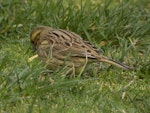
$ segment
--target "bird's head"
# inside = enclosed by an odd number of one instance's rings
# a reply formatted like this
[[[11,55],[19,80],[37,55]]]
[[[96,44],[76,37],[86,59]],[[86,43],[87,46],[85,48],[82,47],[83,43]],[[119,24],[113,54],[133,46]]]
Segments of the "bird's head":
[[[31,44],[35,45],[40,36],[41,32],[48,27],[42,26],[38,26],[40,27],[36,27],[35,30],[34,28],[30,35],[30,40]]]
[[[42,32],[43,31],[48,28],[45,26],[39,26],[34,29],[32,31],[30,35],[30,41],[33,48],[33,51],[37,50],[36,49],[37,44],[40,39],[40,35]]]

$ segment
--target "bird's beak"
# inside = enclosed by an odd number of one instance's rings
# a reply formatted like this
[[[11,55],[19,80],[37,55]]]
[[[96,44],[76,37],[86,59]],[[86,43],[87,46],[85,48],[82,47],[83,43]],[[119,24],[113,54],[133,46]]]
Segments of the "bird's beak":
[[[36,52],[36,48],[33,44],[32,46],[32,51],[33,53]]]

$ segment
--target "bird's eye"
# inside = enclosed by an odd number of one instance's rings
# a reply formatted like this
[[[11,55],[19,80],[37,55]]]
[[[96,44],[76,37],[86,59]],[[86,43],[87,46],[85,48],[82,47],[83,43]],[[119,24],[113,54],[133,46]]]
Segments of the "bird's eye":
[[[30,41],[32,42],[30,43],[34,45],[34,41]]]

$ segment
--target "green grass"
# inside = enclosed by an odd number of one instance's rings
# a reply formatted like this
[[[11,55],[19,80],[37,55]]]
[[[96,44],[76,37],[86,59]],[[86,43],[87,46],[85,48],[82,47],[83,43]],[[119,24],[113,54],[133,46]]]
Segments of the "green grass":
[[[68,113],[109,113],[148,113],[150,110],[150,4],[149,0],[121,0],[101,0],[97,1],[89,0],[87,2],[83,0],[47,0],[42,2],[42,0],[0,0],[0,113],[26,113],[24,112],[32,113],[61,113],[59,112]],[[31,30],[38,25],[44,25],[56,28],[68,29],[77,33],[103,51],[103,54],[132,66],[136,67],[136,71],[124,71],[114,66],[103,64],[101,70],[97,70],[94,66],[91,73],[86,74],[91,76],[84,78],[80,78],[80,77],[68,79],[61,76],[62,69],[58,69],[58,71],[51,74],[51,76],[54,80],[54,84],[50,84],[48,77],[43,83],[39,80],[43,72],[48,72],[49,70],[45,69],[44,66],[39,59],[36,59],[31,62],[27,62],[29,57],[33,56],[30,44],[29,38]]]

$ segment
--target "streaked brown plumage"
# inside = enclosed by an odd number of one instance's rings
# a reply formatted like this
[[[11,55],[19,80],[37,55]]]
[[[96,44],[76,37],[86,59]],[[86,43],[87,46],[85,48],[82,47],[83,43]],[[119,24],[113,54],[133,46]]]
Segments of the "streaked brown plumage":
[[[124,69],[134,69],[124,64],[113,60],[109,58],[102,55],[101,54],[99,50],[87,41],[83,40],[80,36],[70,31],[59,29],[54,29],[49,27],[43,26],[39,26],[32,31],[30,38],[30,40],[33,46],[37,52],[38,56],[40,57],[42,61],[44,61],[49,69],[55,70],[61,66],[64,65],[68,67],[68,69],[74,67],[75,71],[76,74],[80,73],[81,70],[87,65],[91,63],[107,62],[108,63],[115,65]]]

